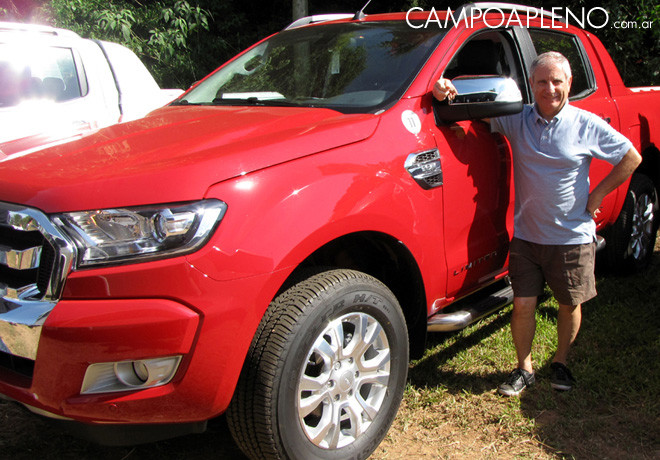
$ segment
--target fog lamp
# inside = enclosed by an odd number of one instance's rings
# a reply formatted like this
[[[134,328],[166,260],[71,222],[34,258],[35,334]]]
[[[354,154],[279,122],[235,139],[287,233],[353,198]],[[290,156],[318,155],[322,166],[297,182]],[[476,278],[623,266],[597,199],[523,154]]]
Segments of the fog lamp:
[[[92,394],[145,389],[164,385],[170,382],[177,370],[181,360],[181,356],[103,363],[95,363],[88,366],[81,389],[81,394]]]

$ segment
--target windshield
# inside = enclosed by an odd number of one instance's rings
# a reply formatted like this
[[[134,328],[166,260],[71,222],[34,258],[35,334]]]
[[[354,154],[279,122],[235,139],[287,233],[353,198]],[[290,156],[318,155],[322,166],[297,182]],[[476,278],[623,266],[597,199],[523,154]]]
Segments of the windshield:
[[[359,22],[321,25],[283,31],[240,56],[215,73],[183,97],[177,104],[222,105],[274,105],[330,108],[346,113],[362,113],[375,112],[387,107],[399,99],[433,51],[444,33],[436,28],[426,30],[410,28],[404,21],[388,22]]]

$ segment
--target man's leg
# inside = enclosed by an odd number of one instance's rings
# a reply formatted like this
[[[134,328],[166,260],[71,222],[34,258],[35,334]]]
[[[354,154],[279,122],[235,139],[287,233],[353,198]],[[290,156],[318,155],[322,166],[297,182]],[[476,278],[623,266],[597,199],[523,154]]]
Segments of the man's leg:
[[[514,306],[511,321],[511,327],[512,335],[517,354],[518,366],[508,377],[506,381],[498,387],[498,392],[503,395],[508,396],[513,396],[518,395],[526,388],[535,383],[531,355],[531,349],[536,327],[535,312],[537,297],[514,297]]]
[[[531,351],[536,325],[535,313],[537,301],[537,297],[514,297],[512,318],[511,319],[511,328],[513,340],[516,350],[518,363],[518,367],[531,373],[533,370]]]
[[[536,328],[536,322],[535,313],[538,295],[543,292],[544,278],[539,261],[539,246],[513,237],[510,247],[510,259],[509,272],[514,293],[513,310],[511,321],[511,333],[516,350],[518,365],[509,375],[506,381],[498,386],[498,393],[507,396],[519,395],[525,388],[529,387],[535,383],[531,354],[531,350]]]
[[[552,362],[557,362],[566,364],[569,351],[571,346],[574,342],[579,330],[581,323],[581,303],[575,306],[560,304],[559,305],[557,331],[558,329],[558,344],[556,353]]]
[[[575,381],[570,371],[565,365],[571,347],[576,337],[580,327],[581,321],[581,305],[579,304],[574,306],[560,303],[559,305],[557,331],[558,331],[558,344],[556,353],[551,364],[551,384],[552,388],[562,391],[567,391],[572,389]]]

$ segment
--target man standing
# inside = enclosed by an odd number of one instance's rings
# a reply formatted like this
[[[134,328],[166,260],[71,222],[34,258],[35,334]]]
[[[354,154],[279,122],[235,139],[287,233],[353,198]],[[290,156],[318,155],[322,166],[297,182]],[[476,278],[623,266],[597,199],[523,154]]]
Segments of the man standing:
[[[511,144],[513,155],[515,194],[514,236],[511,242],[509,269],[514,295],[511,329],[517,356],[517,367],[497,390],[507,396],[517,395],[535,382],[531,353],[536,324],[535,315],[537,300],[547,282],[559,304],[558,319],[558,345],[551,367],[551,385],[558,390],[570,390],[575,380],[566,366],[568,352],[577,335],[581,321],[581,304],[596,295],[594,269],[596,228],[594,220],[604,197],[624,182],[641,162],[641,156],[627,139],[594,114],[571,106],[568,101],[572,78],[570,66],[566,58],[556,51],[538,55],[530,67],[530,83],[535,101],[534,106],[525,106],[520,114],[490,119],[492,131],[504,134]],[[591,158],[603,159],[616,166],[589,194],[589,169]],[[436,99],[454,98],[456,90],[448,79],[439,79],[432,90]]]

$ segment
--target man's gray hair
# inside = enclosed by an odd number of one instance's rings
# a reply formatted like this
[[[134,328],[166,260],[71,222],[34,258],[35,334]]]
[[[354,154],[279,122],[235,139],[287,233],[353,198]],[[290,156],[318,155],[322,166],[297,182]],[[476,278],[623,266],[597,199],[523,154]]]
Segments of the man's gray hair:
[[[555,51],[551,51],[540,54],[536,57],[532,63],[530,67],[530,75],[533,77],[535,70],[539,67],[545,65],[551,64],[555,64],[559,66],[565,74],[567,79],[570,79],[572,75],[570,64],[566,57],[560,53]]]

